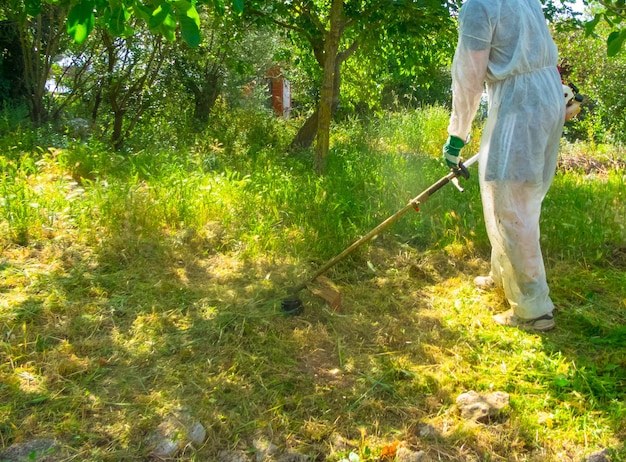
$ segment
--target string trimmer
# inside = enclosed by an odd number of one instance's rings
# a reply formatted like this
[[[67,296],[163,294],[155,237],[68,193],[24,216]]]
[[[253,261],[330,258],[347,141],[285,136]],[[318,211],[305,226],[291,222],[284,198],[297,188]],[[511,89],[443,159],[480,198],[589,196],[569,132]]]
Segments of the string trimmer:
[[[458,181],[458,177],[469,178],[469,173],[468,168],[478,160],[478,153],[465,162],[460,162],[458,167],[453,169],[446,175],[433,184],[417,196],[412,199],[401,209],[386,219],[373,229],[352,244],[340,253],[331,259],[316,271],[305,281],[291,289],[290,295],[281,301],[281,309],[284,313],[297,315],[301,313],[303,309],[303,305],[297,294],[335,265],[341,261],[362,245],[366,243],[387,228],[396,222],[405,214],[410,210],[418,210],[420,204],[427,202],[432,195],[448,183],[452,183],[462,192],[464,191]]]

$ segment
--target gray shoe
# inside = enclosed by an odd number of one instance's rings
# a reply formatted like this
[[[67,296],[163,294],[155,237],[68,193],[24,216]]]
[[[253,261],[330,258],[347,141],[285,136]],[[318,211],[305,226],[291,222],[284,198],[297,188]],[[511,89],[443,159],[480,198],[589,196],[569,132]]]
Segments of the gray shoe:
[[[512,327],[517,327],[523,330],[541,332],[549,331],[555,327],[555,322],[552,313],[547,314],[533,319],[525,319],[517,317],[514,313],[512,308],[505,312],[495,315],[492,317],[497,324]]]
[[[493,280],[491,276],[478,276],[473,281],[475,286],[479,289],[484,290],[488,290],[492,289],[496,287],[495,281]]]

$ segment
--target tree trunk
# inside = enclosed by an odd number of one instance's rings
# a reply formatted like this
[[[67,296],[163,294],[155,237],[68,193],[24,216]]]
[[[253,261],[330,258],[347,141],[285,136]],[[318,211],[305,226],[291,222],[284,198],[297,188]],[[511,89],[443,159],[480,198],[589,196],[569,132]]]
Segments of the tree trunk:
[[[293,152],[301,149],[305,149],[311,146],[317,133],[318,123],[318,110],[316,109],[312,115],[307,119],[291,142],[289,150]]]
[[[102,35],[107,59],[107,74],[102,91],[106,94],[114,120],[113,128],[111,136],[111,144],[116,151],[120,151],[136,125],[149,106],[149,101],[146,101],[146,94],[145,89],[153,86],[163,62],[162,55],[162,41],[160,36],[153,36],[151,42],[143,42],[143,50],[147,53],[142,56],[132,52],[128,45],[127,40],[113,37],[105,30]]]
[[[192,87],[194,95],[194,111],[193,115],[195,128],[199,131],[203,130],[207,126],[210,114],[220,93],[221,82],[220,75],[216,74],[209,74],[202,86],[198,86]]]
[[[336,60],[343,26],[342,21],[343,0],[333,0],[331,5],[330,22],[330,28],[325,40],[324,53],[324,69],[320,100],[318,108],[318,121],[314,165],[314,169],[319,175],[325,172],[329,149],[330,129],[335,82]]]
[[[93,104],[93,108],[91,112],[92,122],[95,125],[97,121],[100,106],[102,102],[102,84],[99,84],[99,85],[95,93],[94,101]]]
[[[24,60],[24,84],[27,90],[29,114],[32,121],[38,125],[46,121],[48,113],[48,109],[45,104],[46,84],[54,58],[58,52],[59,42],[62,31],[60,18],[63,13],[57,6],[51,5],[43,9],[36,17],[23,20],[19,22],[19,35],[22,53]]]
[[[315,139],[317,132],[319,111],[316,109],[312,115],[307,119],[294,138],[290,145],[289,151],[293,151],[310,147]],[[335,67],[333,89],[333,94],[331,110],[331,120],[336,113],[339,104],[339,100],[341,85],[341,74],[340,69],[343,62],[356,51],[358,45],[355,41],[352,46],[338,54],[335,61]]]
[[[313,143],[317,134],[319,111],[317,107],[313,114],[307,119],[294,138],[290,145],[289,151],[293,151],[310,147]],[[358,42],[353,42],[352,45],[341,52],[337,53],[334,64],[333,89],[333,93],[331,107],[331,120],[336,113],[339,103],[339,99],[341,87],[341,66],[358,48]],[[323,66],[323,62],[324,53],[315,54]]]
[[[185,88],[193,94],[194,99],[193,126],[194,130],[199,132],[205,129],[208,124],[210,114],[221,92],[223,80],[223,69],[221,64],[215,63],[212,65],[206,62],[204,68],[199,64],[182,57],[174,60],[174,66]],[[200,75],[199,79],[196,75]]]
[[[122,149],[125,140],[123,134],[123,129],[125,110],[114,110],[114,120],[113,129],[111,137],[111,142],[115,151],[119,151]]]

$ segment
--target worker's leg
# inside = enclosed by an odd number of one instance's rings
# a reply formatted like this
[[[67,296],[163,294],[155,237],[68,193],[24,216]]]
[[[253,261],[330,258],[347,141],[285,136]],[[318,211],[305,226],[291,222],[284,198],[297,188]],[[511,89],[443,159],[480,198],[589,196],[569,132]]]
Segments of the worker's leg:
[[[493,212],[489,219],[488,233],[492,244],[492,278],[504,288],[505,294],[516,316],[525,319],[533,319],[551,313],[554,308],[549,293],[539,239],[540,235],[539,220],[544,192],[542,185],[505,181],[491,183],[491,198],[493,202],[488,206]]]

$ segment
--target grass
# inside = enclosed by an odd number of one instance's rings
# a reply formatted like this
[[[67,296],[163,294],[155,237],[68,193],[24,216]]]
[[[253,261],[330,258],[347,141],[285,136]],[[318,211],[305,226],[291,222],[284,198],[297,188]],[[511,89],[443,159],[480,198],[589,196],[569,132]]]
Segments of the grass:
[[[218,460],[219,451],[239,449],[253,457],[255,440],[271,441],[281,452],[293,451],[317,460],[339,461],[354,453],[362,460],[389,460],[394,443],[425,452],[431,460],[468,461],[578,461],[593,452],[607,447],[614,460],[624,460],[626,367],[626,247],[624,166],[602,171],[560,170],[545,202],[542,241],[553,298],[558,307],[556,330],[540,335],[495,327],[489,316],[506,308],[502,292],[480,293],[470,284],[474,276],[487,270],[489,252],[475,176],[465,183],[464,195],[449,187],[328,273],[343,295],[339,312],[309,291],[300,293],[306,308],[301,316],[283,316],[279,305],[288,288],[406,203],[447,171],[437,159],[446,124],[445,111],[434,108],[389,117],[368,126],[352,119],[335,128],[328,176],[314,176],[307,153],[284,158],[282,135],[271,135],[268,149],[258,139],[267,130],[291,130],[290,126],[255,125],[256,135],[229,133],[224,143],[210,136],[190,150],[138,153],[120,159],[97,145],[57,149],[7,150],[2,162],[0,189],[0,316],[2,359],[0,366],[0,444],[4,447],[38,437],[53,437],[62,443],[62,459],[104,461],[145,459],[150,451],[147,438],[168,414],[183,407],[208,430],[205,444],[179,453],[179,460]],[[502,415],[480,424],[462,420],[455,404],[456,396],[469,390],[508,392],[512,402]],[[564,146],[564,160],[578,158],[589,149],[582,144]],[[612,158],[623,159],[623,152],[614,147]]]

